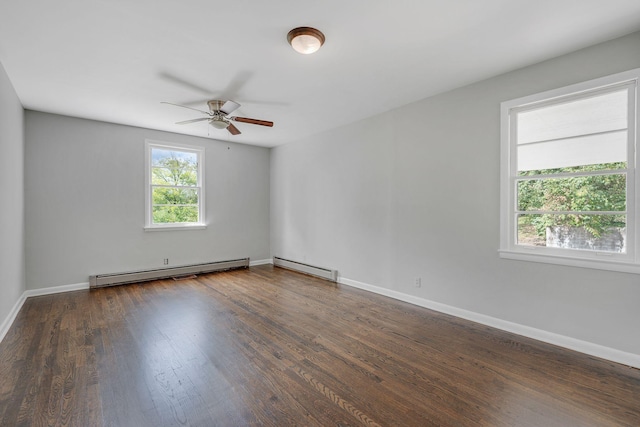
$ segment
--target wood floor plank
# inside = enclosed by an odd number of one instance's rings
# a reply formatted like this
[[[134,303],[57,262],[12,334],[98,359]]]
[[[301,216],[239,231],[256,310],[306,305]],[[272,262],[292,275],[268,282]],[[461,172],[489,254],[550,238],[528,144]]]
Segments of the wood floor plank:
[[[15,426],[324,426],[640,426],[640,371],[359,290],[267,265],[206,275],[178,281],[168,280],[32,298],[27,300],[0,346],[0,425]]]

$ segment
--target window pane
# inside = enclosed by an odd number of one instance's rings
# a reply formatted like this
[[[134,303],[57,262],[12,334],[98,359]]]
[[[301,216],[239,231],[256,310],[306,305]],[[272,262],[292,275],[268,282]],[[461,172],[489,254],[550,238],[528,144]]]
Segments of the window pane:
[[[543,211],[626,211],[626,174],[614,174],[612,175],[601,175],[560,178],[546,178],[517,181],[517,210],[522,211],[532,210]]]
[[[517,138],[518,144],[526,144],[531,142],[551,140],[619,130],[627,128],[627,115],[628,97],[627,88],[617,91],[546,106],[532,110],[519,112],[517,118]]]
[[[540,246],[581,250],[590,250],[615,253],[626,253],[626,215],[587,215],[583,214],[577,215],[541,214],[520,214],[517,221],[517,244],[529,246]]]
[[[179,223],[198,223],[198,205],[194,206],[153,206],[153,224]]]
[[[198,157],[197,153],[163,149],[157,148],[152,148],[151,154],[152,166],[151,172],[152,184],[184,186],[193,186],[197,185],[198,179]]]
[[[152,187],[152,205],[165,205],[169,204],[173,205],[192,204],[198,204],[198,189]]]

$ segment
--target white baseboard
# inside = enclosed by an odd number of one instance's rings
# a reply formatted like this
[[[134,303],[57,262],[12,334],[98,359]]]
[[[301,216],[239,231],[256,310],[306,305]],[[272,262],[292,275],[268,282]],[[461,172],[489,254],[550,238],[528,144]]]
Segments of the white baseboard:
[[[14,321],[23,305],[26,300],[26,295],[25,297],[26,292],[24,292],[18,299],[10,311],[8,315],[5,319],[0,326],[0,343],[4,339]]]
[[[4,339],[14,321],[27,298],[32,297],[41,296],[78,290],[89,289],[89,282],[76,284],[67,285],[24,291],[23,293],[16,302],[9,314],[0,326],[0,342]]]
[[[26,297],[31,297],[47,295],[74,291],[81,290],[89,289],[89,282],[83,282],[81,283],[45,288],[30,290],[25,291]]]
[[[345,278],[339,276],[338,283],[368,291],[443,313],[451,315],[502,330],[590,355],[640,369],[640,355],[626,352],[581,340],[511,322],[474,312],[466,310],[418,297]]]
[[[250,267],[253,266],[264,265],[268,264],[272,264],[273,261],[271,257],[270,259],[266,259],[253,261],[250,261]]]

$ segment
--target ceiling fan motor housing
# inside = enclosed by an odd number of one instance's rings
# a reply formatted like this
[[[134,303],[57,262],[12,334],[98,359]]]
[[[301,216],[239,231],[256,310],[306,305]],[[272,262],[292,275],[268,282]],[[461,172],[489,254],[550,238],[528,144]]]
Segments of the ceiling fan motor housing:
[[[214,113],[212,112],[220,111],[222,107],[226,101],[218,100],[211,100],[207,102],[207,103],[211,112]]]

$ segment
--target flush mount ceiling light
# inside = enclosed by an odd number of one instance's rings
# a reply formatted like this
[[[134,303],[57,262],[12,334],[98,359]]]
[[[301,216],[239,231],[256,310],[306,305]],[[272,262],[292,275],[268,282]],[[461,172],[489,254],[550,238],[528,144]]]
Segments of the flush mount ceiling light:
[[[290,31],[287,36],[287,39],[293,49],[302,54],[310,54],[316,52],[322,46],[325,41],[325,37],[323,33],[314,28],[308,27],[299,27]]]

